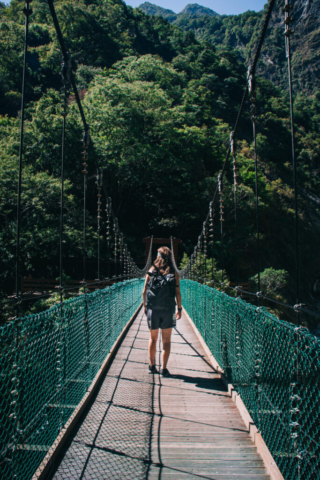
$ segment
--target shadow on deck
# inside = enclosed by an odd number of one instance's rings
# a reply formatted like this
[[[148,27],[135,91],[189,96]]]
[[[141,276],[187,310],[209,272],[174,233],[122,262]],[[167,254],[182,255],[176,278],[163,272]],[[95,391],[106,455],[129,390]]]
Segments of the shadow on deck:
[[[124,340],[98,392],[73,436],[61,454],[51,478],[56,480],[79,479],[92,480],[113,479],[120,480],[143,479],[158,480],[162,479],[269,480],[262,461],[233,402],[228,396],[222,382],[206,359],[201,345],[186,318],[180,320],[172,338],[172,351],[168,366],[172,375],[168,379],[147,373],[148,355],[147,350],[149,334],[145,317],[141,311]]]

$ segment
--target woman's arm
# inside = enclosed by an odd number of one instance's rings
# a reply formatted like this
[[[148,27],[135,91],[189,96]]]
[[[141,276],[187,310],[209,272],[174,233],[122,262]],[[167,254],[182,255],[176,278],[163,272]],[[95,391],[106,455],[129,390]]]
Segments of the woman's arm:
[[[147,273],[146,278],[143,293],[143,307],[146,314],[146,294],[148,285],[147,285],[151,278]],[[153,272],[155,270],[153,266],[152,266],[149,272]]]
[[[177,272],[175,272],[176,284],[176,297],[177,301],[178,311],[176,315],[177,320],[179,320],[181,318],[182,306],[181,294],[180,287],[180,281],[179,276]]]
[[[150,279],[150,276],[148,275],[147,274],[144,286],[143,295],[143,307],[146,314],[146,299],[147,285]]]

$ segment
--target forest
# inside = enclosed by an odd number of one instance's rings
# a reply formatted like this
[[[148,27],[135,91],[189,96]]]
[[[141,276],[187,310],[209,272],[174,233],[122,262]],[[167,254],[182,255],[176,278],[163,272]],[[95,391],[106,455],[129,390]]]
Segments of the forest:
[[[239,15],[220,15],[210,9],[194,4],[189,4],[178,14],[146,2],[138,7],[149,15],[155,15],[167,18],[169,22],[188,32],[192,32],[198,40],[208,42],[214,45],[219,49],[231,49],[237,52],[240,60],[248,66],[251,60],[257,43],[264,18],[265,9],[259,12],[249,10]],[[291,37],[292,51],[292,62],[295,74],[293,80],[294,89],[297,94],[302,91],[308,94],[312,94],[320,88],[320,1],[297,0],[293,3],[292,18],[292,28],[296,34]],[[258,71],[261,76],[270,80],[278,86],[287,89],[287,61],[283,36],[283,24],[284,14],[282,1],[277,1],[271,17]]]
[[[160,15],[151,16],[138,9],[133,9],[120,0],[58,0],[55,6],[66,44],[72,58],[73,69],[94,145],[89,152],[89,170],[87,214],[87,256],[96,259],[97,230],[96,225],[97,190],[94,181],[97,165],[103,169],[103,177],[122,231],[134,259],[144,263],[144,247],[141,239],[148,236],[181,238],[180,260],[192,253],[216,187],[217,177],[224,161],[230,137],[247,80],[247,65],[254,52],[263,15],[251,12],[235,17],[209,16],[176,20],[174,24]],[[22,275],[27,276],[53,278],[58,277],[61,141],[63,90],[60,72],[62,56],[46,0],[33,0],[30,23],[26,96],[26,111],[23,165],[21,241]],[[269,295],[293,305],[295,296],[295,250],[289,102],[283,33],[278,9],[268,32],[257,79],[257,149],[259,168],[260,235],[261,269]],[[2,299],[14,291],[16,212],[24,26],[23,1],[12,0],[9,7],[0,2],[0,252],[1,256],[0,287]],[[320,91],[311,69],[307,73],[303,62],[296,61],[301,51],[296,37],[293,42],[294,111],[299,213],[299,234],[301,301],[314,310],[319,308],[319,297],[313,286],[320,277],[319,239],[320,235]],[[238,252],[240,281],[254,283],[257,270],[256,248],[253,141],[249,101],[237,132],[236,147],[239,180],[238,193]],[[74,96],[70,91],[67,110],[65,181],[64,253],[66,260],[81,258],[82,244],[83,176],[81,172],[82,126]],[[236,279],[232,163],[229,162],[223,184],[225,222],[221,245],[218,202],[214,206],[214,245],[210,254],[214,259],[216,272],[223,270],[230,282]],[[194,26],[199,21],[219,24],[212,35],[200,34]],[[265,59],[270,49],[281,59],[272,65],[272,75],[266,72]],[[239,45],[225,40],[228,35],[246,36],[245,48],[239,53]],[[105,234],[106,220],[103,212],[101,235],[102,258],[107,259]],[[307,325],[312,331],[317,328],[316,320],[309,318]],[[287,318],[285,309],[278,313]],[[76,275],[66,270],[66,276]]]

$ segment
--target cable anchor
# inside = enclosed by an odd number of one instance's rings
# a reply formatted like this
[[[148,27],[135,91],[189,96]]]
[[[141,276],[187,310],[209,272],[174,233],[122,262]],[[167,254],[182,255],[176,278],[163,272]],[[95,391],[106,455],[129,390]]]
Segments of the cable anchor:
[[[252,66],[251,64],[248,68],[247,77],[248,86],[248,90],[250,95],[253,96],[255,92],[255,88],[256,86],[254,77],[252,71]]]
[[[64,84],[70,83],[71,78],[72,66],[71,56],[69,52],[67,52],[67,58],[66,60],[65,58],[61,64],[61,72],[62,80]]]
[[[83,143],[85,147],[88,147],[90,144],[91,139],[90,134],[90,127],[87,123],[83,133]]]
[[[23,12],[26,17],[29,17],[33,12],[32,8],[28,5],[33,2],[31,1],[33,0],[26,0],[25,5],[24,9],[23,7]]]
[[[306,308],[306,304],[301,303],[299,304],[295,304],[293,307],[294,311],[298,312],[300,308]]]

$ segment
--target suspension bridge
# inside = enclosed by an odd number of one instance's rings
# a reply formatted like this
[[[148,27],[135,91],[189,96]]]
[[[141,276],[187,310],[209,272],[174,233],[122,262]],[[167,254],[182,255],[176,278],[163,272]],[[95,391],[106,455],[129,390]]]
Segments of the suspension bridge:
[[[183,315],[174,330],[170,363],[171,377],[165,378],[148,374],[147,342],[148,330],[141,303],[144,278],[152,262],[152,237],[148,240],[149,252],[145,267],[141,270],[132,259],[112,207],[101,171],[97,164],[97,225],[100,232],[102,191],[106,198],[108,260],[113,247],[114,262],[106,280],[100,276],[100,233],[98,239],[97,281],[88,282],[86,272],[86,211],[88,148],[91,144],[90,133],[71,67],[71,57],[65,46],[53,0],[48,3],[63,56],[62,76],[64,85],[61,173],[60,260],[59,304],[39,314],[21,317],[19,307],[24,300],[21,294],[20,250],[21,180],[24,140],[24,101],[30,9],[31,0],[27,0],[25,8],[25,32],[18,186],[15,294],[9,299],[17,314],[0,329],[1,398],[0,402],[1,442],[0,472],[3,479],[181,479],[252,480],[283,479],[320,480],[320,345],[318,340],[298,323],[301,312],[318,315],[299,302],[299,278],[298,215],[290,55],[291,5],[285,1],[285,34],[288,63],[291,118],[293,178],[296,222],[296,304],[286,306],[296,314],[296,324],[284,322],[259,305],[267,297],[260,290],[258,165],[256,151],[255,71],[275,1],[269,2],[256,51],[248,73],[248,80],[230,139],[230,144],[212,201],[196,246],[185,268],[179,269],[174,256],[173,264],[181,279]],[[250,102],[253,130],[255,167],[258,291],[253,294],[244,290],[239,284],[234,287],[222,284],[207,276],[206,264],[211,261],[208,250],[213,243],[213,220],[216,198],[219,203],[221,234],[223,227],[223,176],[231,156],[233,164],[235,221],[237,206],[236,132],[248,97]],[[63,276],[64,192],[65,131],[68,88],[73,90],[84,127],[83,144],[83,294],[67,299],[63,298],[66,287]],[[254,296],[256,303],[244,302],[240,293]]]

